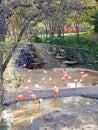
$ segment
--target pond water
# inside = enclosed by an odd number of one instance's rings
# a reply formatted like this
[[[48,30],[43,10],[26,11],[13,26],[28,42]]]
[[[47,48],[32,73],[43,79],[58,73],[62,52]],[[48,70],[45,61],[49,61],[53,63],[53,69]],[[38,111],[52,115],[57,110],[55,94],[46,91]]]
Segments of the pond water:
[[[98,72],[91,71],[87,70],[79,69],[67,69],[69,68],[63,69],[52,69],[48,70],[42,69],[36,69],[30,70],[23,68],[18,68],[20,69],[13,67],[8,67],[5,72],[4,76],[5,80],[4,82],[4,86],[7,91],[11,91],[29,89],[27,90],[44,89],[49,89],[55,87],[53,86],[57,86],[59,88],[67,88],[78,87],[89,86],[93,86],[98,85]],[[17,85],[15,88],[15,84],[19,83],[20,82],[19,88],[17,90]]]
[[[31,125],[35,119],[36,120],[39,119],[41,116],[53,111],[54,110],[59,110],[57,109],[64,110],[75,107],[76,106],[87,105],[94,104],[98,103],[98,101],[93,99],[84,98],[80,97],[70,97],[66,98],[61,98],[54,100],[56,99],[47,100],[43,100],[43,101],[40,105],[39,107],[39,103],[37,101],[31,102],[32,101],[27,102],[23,102],[12,105],[8,108],[4,110],[5,112],[7,123],[8,121],[9,130],[31,130]]]
[[[55,86],[57,86],[60,90],[60,88],[64,88],[69,89],[67,88],[82,87],[91,87],[98,86],[98,72],[93,71],[89,70],[82,69],[62,68],[57,68],[45,70],[46,69],[35,69],[31,70],[23,68],[15,68],[13,64],[10,62],[4,74],[4,85],[6,92],[13,92],[23,90],[25,89],[26,91],[38,89],[51,89]],[[31,130],[31,124],[32,124],[34,120],[38,119],[43,115],[56,109],[61,109],[63,110],[68,109],[74,106],[83,105],[97,104],[97,100],[85,98],[77,97],[69,97],[67,98],[61,98],[54,100],[56,99],[43,100],[39,107],[39,105],[38,101],[21,102],[21,103],[14,104],[8,107],[4,110],[3,115],[5,115],[9,128],[9,130]],[[15,85],[19,82],[21,83],[18,89],[17,87],[16,89]],[[17,81],[16,79],[17,77]]]

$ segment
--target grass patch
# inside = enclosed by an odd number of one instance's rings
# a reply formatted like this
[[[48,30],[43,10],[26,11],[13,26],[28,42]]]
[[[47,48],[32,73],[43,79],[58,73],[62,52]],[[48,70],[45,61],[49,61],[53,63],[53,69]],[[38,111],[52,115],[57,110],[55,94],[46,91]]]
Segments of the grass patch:
[[[86,50],[87,52],[87,50],[91,52],[96,55],[98,55],[98,46],[94,41],[90,39],[88,35],[86,33],[84,34],[80,34],[80,39],[78,42],[75,35],[67,35],[63,37],[65,38],[59,38],[55,36],[53,37],[47,37],[49,38],[43,37],[36,37],[35,40],[36,43],[46,43],[60,45],[66,46],[74,48],[78,47],[79,48],[83,50]]]

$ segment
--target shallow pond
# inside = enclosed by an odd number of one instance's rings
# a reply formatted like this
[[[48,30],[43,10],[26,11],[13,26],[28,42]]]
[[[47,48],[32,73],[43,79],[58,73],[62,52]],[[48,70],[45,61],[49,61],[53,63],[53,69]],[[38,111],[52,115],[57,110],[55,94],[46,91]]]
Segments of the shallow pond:
[[[52,88],[55,86],[57,86],[59,88],[63,88],[78,87],[89,86],[93,86],[98,85],[98,72],[88,70],[80,69],[67,69],[69,68],[63,69],[52,69],[48,70],[42,69],[38,69],[30,70],[23,68],[16,69],[15,67],[8,67],[5,72],[4,77],[5,79],[4,84],[5,88],[7,91],[22,90],[26,89],[27,90],[43,89],[47,89]],[[19,83],[20,81],[20,85],[18,89],[15,86],[15,84]],[[17,77],[17,81],[16,79]]]
[[[58,109],[62,110],[66,110],[72,108],[76,106],[95,104],[97,104],[98,102],[97,100],[85,98],[79,97],[69,97],[67,98],[61,98],[54,100],[56,99],[47,100],[43,100],[43,102],[39,104],[38,101],[36,101],[30,102],[32,101],[27,102],[23,102],[15,104],[10,106],[9,108],[5,109],[5,111],[4,115],[6,115],[6,119],[8,123],[9,127],[9,130],[28,130],[26,129],[30,130],[31,125],[35,119],[36,120],[39,119],[41,116],[53,111],[54,110],[58,110]]]

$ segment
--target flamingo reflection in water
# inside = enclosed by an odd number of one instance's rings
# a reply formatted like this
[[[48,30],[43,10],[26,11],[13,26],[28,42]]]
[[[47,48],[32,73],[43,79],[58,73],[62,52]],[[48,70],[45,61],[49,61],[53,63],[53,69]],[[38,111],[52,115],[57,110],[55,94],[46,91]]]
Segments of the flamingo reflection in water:
[[[34,107],[35,105],[37,96],[35,94],[31,94],[30,97],[33,99],[34,103]],[[32,102],[30,102],[29,106],[29,110],[32,109]]]

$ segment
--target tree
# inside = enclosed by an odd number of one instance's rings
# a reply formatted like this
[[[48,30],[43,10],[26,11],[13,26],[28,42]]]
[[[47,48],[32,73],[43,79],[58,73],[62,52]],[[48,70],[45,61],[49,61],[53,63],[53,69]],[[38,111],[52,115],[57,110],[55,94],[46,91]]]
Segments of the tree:
[[[2,102],[3,92],[4,90],[2,85],[3,81],[3,73],[6,67],[13,52],[17,46],[17,43],[20,42],[21,39],[24,34],[24,32],[28,29],[29,29],[31,21],[34,21],[33,26],[35,26],[38,21],[42,21],[44,19],[48,17],[53,20],[58,20],[57,26],[59,26],[61,23],[63,19],[64,21],[66,14],[74,10],[80,10],[80,6],[79,8],[76,3],[82,1],[72,0],[16,0],[0,0],[0,106],[0,114],[2,110]],[[8,29],[9,23],[9,19],[12,18],[13,15],[13,19],[16,24],[17,22],[17,26],[12,27],[17,30],[18,34],[16,41],[16,43],[12,49],[12,51],[9,55],[9,56],[6,60],[4,64],[3,63],[3,43],[5,39]],[[61,29],[60,27],[59,36],[60,34]],[[62,18],[62,19],[60,22],[59,19]],[[10,24],[10,26],[13,26],[11,23]],[[20,19],[17,19],[17,15],[18,17]],[[71,3],[75,3],[74,5]],[[62,25],[63,27],[63,24]],[[18,28],[19,27],[21,28]]]
[[[92,25],[94,25],[94,29],[93,27],[94,32],[97,36],[97,43],[98,41],[98,11],[96,11],[93,15],[91,21]]]

